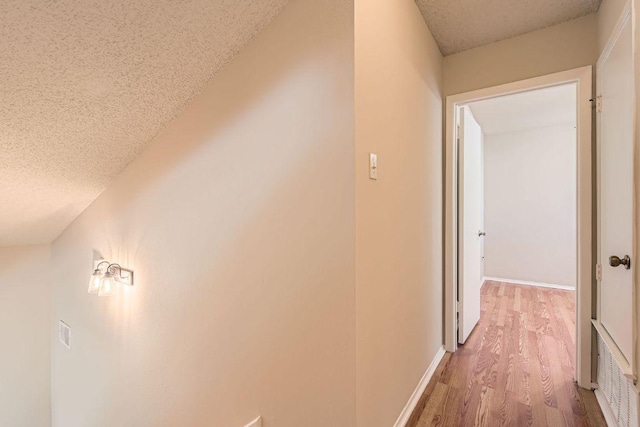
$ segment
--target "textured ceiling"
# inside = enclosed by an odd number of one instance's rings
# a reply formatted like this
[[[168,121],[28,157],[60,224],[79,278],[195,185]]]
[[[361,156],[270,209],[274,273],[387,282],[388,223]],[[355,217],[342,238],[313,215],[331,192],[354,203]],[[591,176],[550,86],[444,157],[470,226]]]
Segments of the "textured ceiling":
[[[575,126],[577,118],[576,101],[576,84],[571,84],[531,91],[484,100],[469,104],[472,112],[481,127],[485,135],[517,131],[545,127],[563,125],[571,125]]]
[[[602,0],[438,0],[415,0],[443,55],[448,55],[526,33],[596,12]]]
[[[146,145],[248,41],[275,17],[288,0],[55,0],[4,0],[0,4],[0,153],[0,246],[50,242],[105,189],[110,182]]]

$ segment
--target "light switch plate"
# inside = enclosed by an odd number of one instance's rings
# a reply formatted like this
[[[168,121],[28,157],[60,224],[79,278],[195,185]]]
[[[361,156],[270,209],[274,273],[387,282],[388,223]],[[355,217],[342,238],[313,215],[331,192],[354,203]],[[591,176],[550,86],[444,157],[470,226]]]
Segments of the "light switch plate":
[[[245,427],[262,427],[262,422],[261,415],[254,420],[247,424]]]
[[[67,349],[71,349],[71,330],[70,326],[61,320],[59,320],[58,328],[59,336],[59,340]]]
[[[378,176],[377,169],[378,171],[377,160],[377,154],[373,153],[370,153],[369,162],[369,178],[373,180],[377,180]]]

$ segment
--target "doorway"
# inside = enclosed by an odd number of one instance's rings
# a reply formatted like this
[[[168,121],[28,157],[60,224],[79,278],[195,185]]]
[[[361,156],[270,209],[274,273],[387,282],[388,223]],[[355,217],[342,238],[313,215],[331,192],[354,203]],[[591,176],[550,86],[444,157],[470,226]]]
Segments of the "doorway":
[[[463,344],[479,319],[480,289],[486,281],[543,287],[564,290],[563,297],[574,300],[576,274],[576,84],[567,84],[472,102],[458,108],[459,182],[459,232],[458,321],[458,343]],[[573,311],[575,305],[573,300],[569,309]],[[571,326],[573,337],[576,326]]]
[[[507,282],[555,287],[560,292],[575,286],[575,319],[575,379],[581,387],[591,388],[592,214],[592,209],[591,66],[448,97],[446,106],[445,249],[445,348],[451,353],[468,338],[480,315],[480,287],[487,275],[493,293],[504,292],[506,288],[495,285]],[[553,173],[566,174],[552,179],[563,179],[572,174],[574,180],[556,191],[551,181],[534,191],[553,190],[556,203],[568,203],[570,218],[552,222],[533,224],[544,217],[525,205],[529,200],[518,189],[518,168],[524,173],[542,159],[534,144],[518,144],[519,156],[523,163],[510,172],[514,179],[505,181],[504,174],[484,174],[488,162],[499,162],[500,151],[493,148],[505,145],[504,133],[519,131],[505,128],[506,121],[501,119],[510,111],[498,111],[502,102],[509,97],[520,99],[522,108],[528,108],[541,96],[547,98],[537,108],[554,109],[553,95],[572,98],[574,108],[566,112],[574,122],[551,123],[539,127],[538,141],[549,141],[563,137],[573,138],[573,149],[555,153],[555,161],[573,159],[568,171],[556,166]],[[560,238],[565,246],[569,242],[564,263],[535,245],[552,244],[554,236]],[[482,131],[483,121],[485,128],[495,127],[493,133],[504,135],[491,138],[491,157],[481,151],[488,133]],[[499,214],[510,201],[523,210],[516,217],[500,218]],[[518,253],[508,247],[509,239],[527,240],[527,253]],[[556,113],[542,116],[562,119],[562,106]],[[527,115],[520,120],[538,120],[541,115]],[[567,202],[567,192],[572,185],[574,191]],[[482,183],[488,176],[492,183],[490,187]],[[521,135],[520,140],[533,139],[531,135]],[[511,191],[511,200],[503,193]],[[501,204],[503,208],[496,211],[495,206]],[[485,251],[491,261],[486,263]],[[489,187],[492,193],[484,194]],[[485,202],[492,208],[485,209]]]

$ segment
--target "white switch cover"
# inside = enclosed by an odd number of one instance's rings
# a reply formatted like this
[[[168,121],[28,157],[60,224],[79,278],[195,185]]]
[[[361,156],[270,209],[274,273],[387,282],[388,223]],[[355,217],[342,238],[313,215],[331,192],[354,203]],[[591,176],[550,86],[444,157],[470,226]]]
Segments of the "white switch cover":
[[[247,424],[245,427],[262,427],[262,420],[260,415],[259,417]]]
[[[61,320],[59,320],[58,330],[59,334],[59,341],[68,349],[72,348],[71,347],[71,330],[70,326]]]
[[[369,175],[370,179],[377,180],[378,175],[377,170],[378,170],[377,161],[377,155],[374,153],[370,153],[369,166]]]

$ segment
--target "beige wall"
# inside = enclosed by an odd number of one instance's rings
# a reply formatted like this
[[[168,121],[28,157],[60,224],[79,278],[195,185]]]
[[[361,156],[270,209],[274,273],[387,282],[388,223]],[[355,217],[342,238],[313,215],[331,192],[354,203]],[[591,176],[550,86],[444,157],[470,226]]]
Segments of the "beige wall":
[[[50,422],[50,300],[51,296],[49,280],[50,264],[50,245],[9,247],[0,248],[0,361],[0,426],[15,427],[50,427]]]
[[[413,0],[357,0],[355,9],[356,207],[357,399],[357,426],[392,426],[442,344],[442,136],[441,56]],[[378,153],[378,181],[368,180],[368,152]]]
[[[523,35],[476,48],[445,57],[443,62],[444,78],[444,95],[450,95],[475,90],[593,64],[597,61],[598,53],[598,18],[593,14]],[[620,0],[604,0],[605,2]]]
[[[53,318],[64,320],[72,326],[73,350],[54,345],[52,353],[53,427],[85,427],[242,426],[260,414],[266,426],[355,426],[355,366],[353,64],[353,2],[342,0],[292,0],[274,22],[246,47],[81,216],[53,243],[53,257],[58,267],[54,281]],[[94,251],[135,270],[136,285],[109,299],[86,294]]]
[[[619,17],[626,2],[626,0],[603,0],[597,14],[598,40],[598,52],[601,52],[604,48]]]
[[[625,0],[603,0],[597,13],[508,39],[445,57],[443,62],[444,78],[444,95],[450,95],[493,86],[588,65],[596,65],[599,54],[604,47],[625,3]]]

